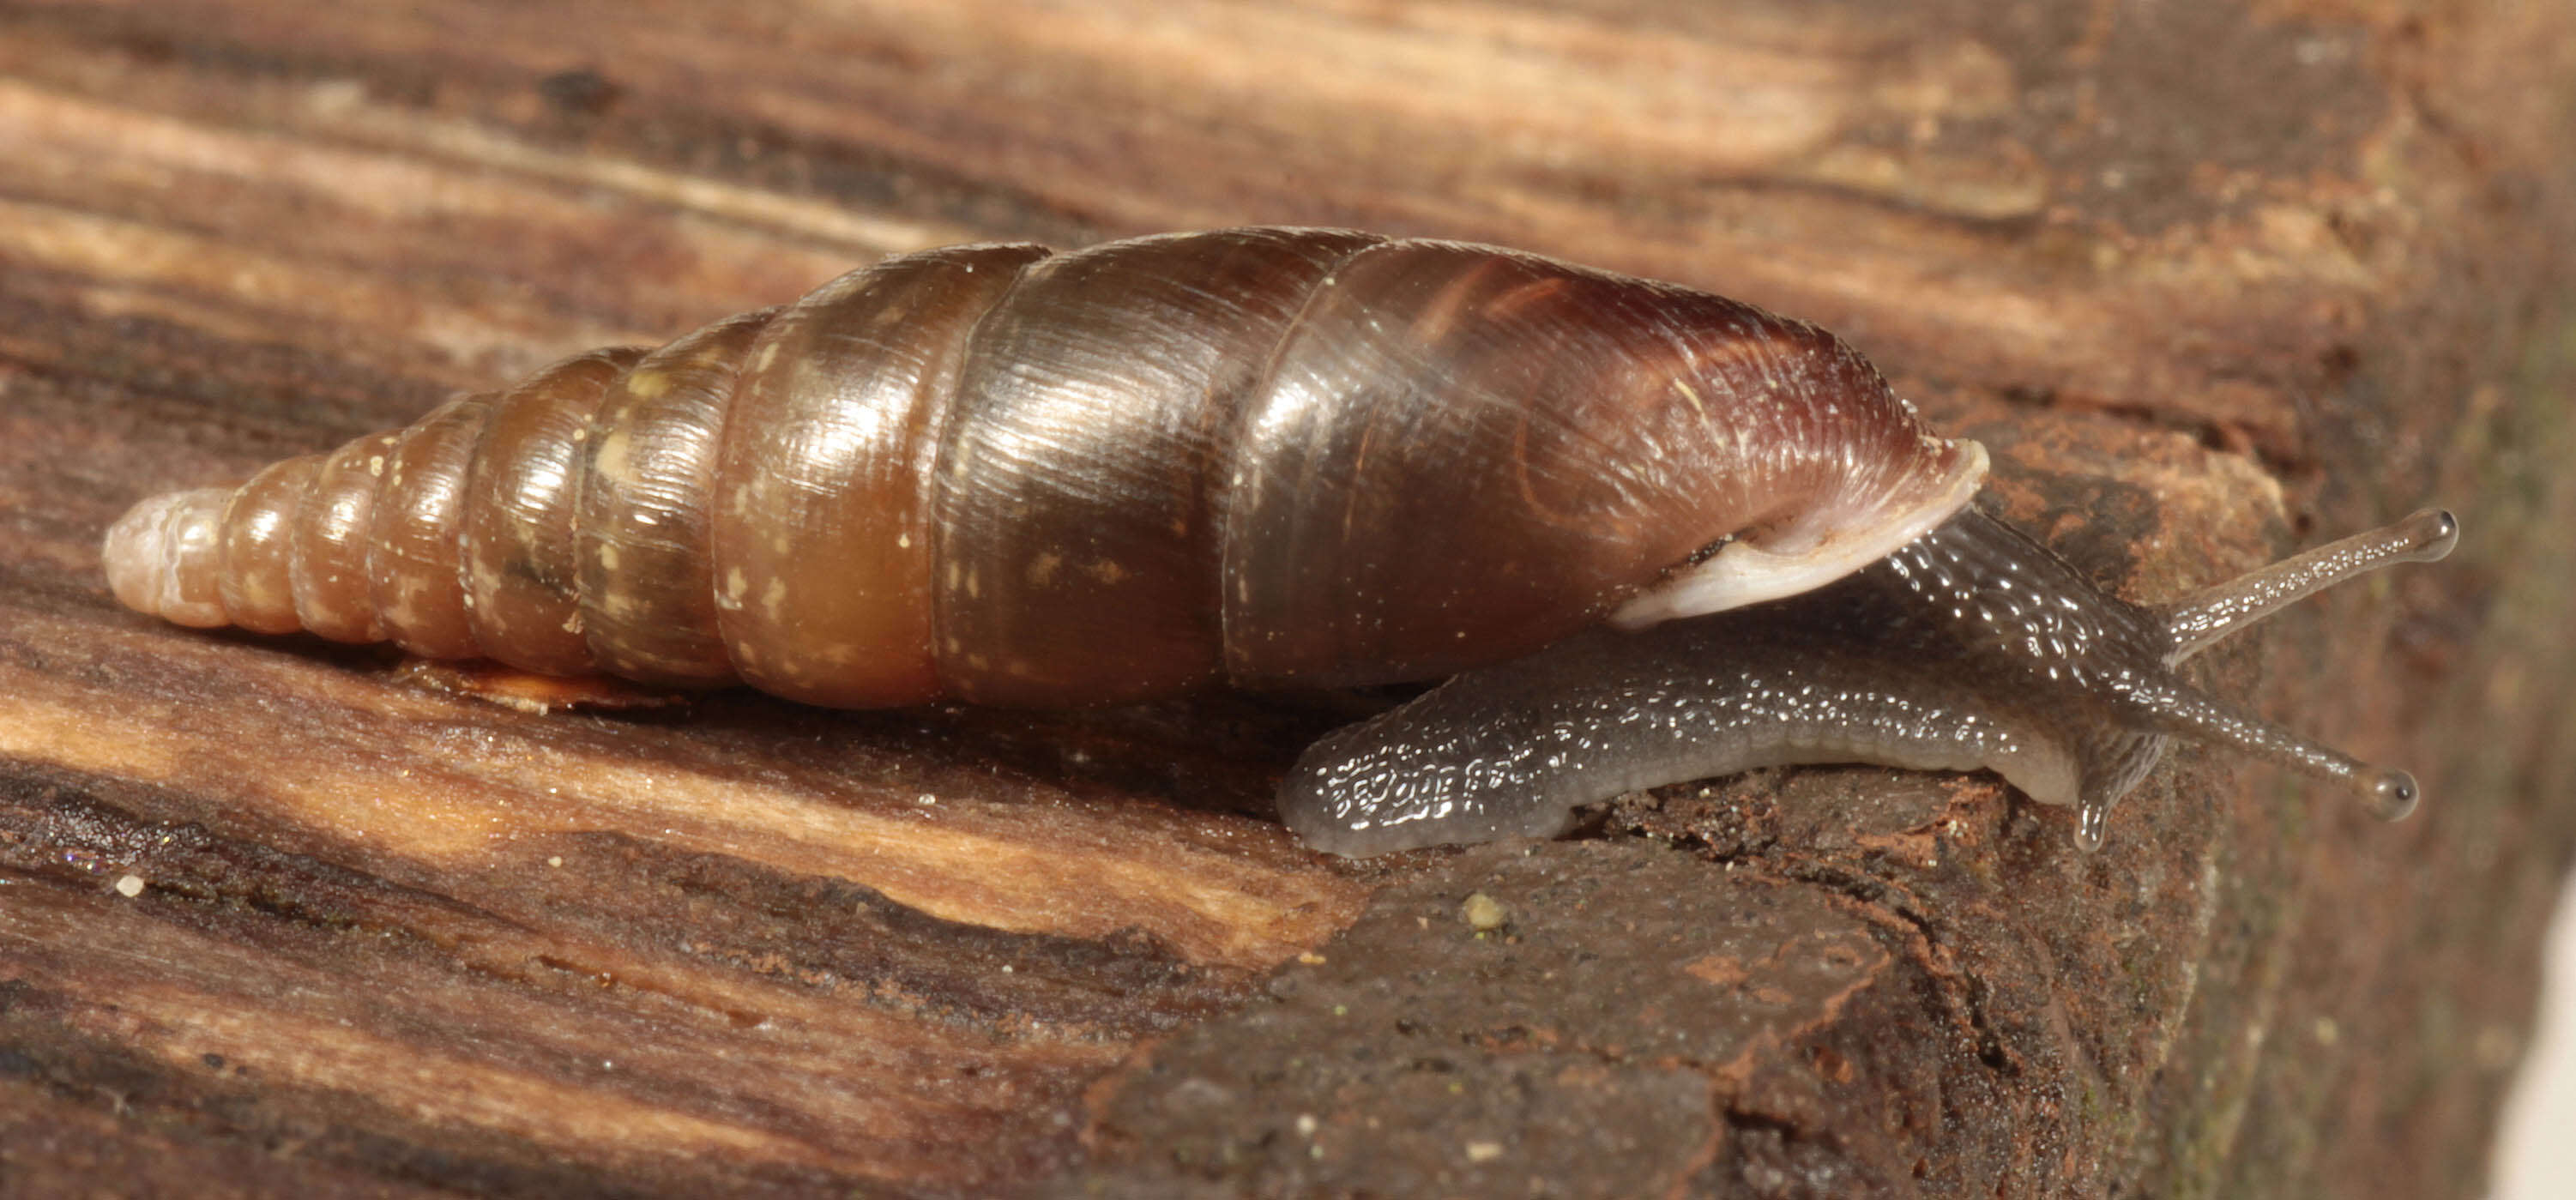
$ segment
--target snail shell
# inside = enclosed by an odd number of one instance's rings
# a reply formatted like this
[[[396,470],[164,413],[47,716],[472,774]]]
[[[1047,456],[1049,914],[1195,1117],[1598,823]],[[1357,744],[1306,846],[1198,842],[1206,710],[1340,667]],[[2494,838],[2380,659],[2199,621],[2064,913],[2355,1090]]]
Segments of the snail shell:
[[[1126,702],[1208,686],[1331,687],[1460,676],[1417,702],[1319,744],[1282,791],[1282,814],[1313,844],[1347,853],[1553,829],[1575,805],[1630,787],[1784,760],[1996,767],[2040,800],[2083,802],[2089,839],[2176,722],[2010,694],[2033,674],[2004,653],[2029,627],[1960,631],[1932,615],[2022,578],[2003,619],[2080,624],[2094,683],[2204,700],[2172,677],[2172,623],[2099,594],[2041,547],[1967,508],[1987,465],[1981,447],[1932,435],[1863,358],[1829,332],[1717,296],[1490,247],[1311,229],[1247,228],[1117,241],[1062,255],[1026,244],[969,245],[899,256],[841,277],[789,305],[721,320],[657,349],[606,349],[558,362],[505,391],[455,399],[407,428],[269,467],[243,485],[147,499],[109,531],[106,572],[122,602],[180,623],[395,642],[414,654],[690,687],[743,683],[810,704],[884,708],[944,699],[1032,707]],[[1678,656],[1691,662],[1690,719],[1638,739]],[[1898,736],[1868,681],[1903,676],[1899,708],[1944,714]],[[1826,727],[1781,707],[1818,686],[1844,699]],[[1764,667],[1755,676],[1707,668],[1749,640]],[[1946,592],[1907,584],[1961,562],[1980,564]],[[1912,648],[1845,649],[1892,624]],[[2118,736],[2069,733],[2070,710]],[[1738,746],[1675,756],[1674,743]]]

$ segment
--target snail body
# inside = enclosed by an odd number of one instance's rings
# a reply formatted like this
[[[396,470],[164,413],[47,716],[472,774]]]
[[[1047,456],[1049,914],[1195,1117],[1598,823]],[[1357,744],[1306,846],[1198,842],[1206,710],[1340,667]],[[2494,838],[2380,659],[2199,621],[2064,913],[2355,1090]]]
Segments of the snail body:
[[[1062,255],[1015,243],[907,254],[843,276],[789,305],[718,321],[662,347],[579,354],[504,391],[455,399],[406,429],[271,466],[243,485],[147,499],[110,531],[104,559],[120,600],[179,623],[395,642],[414,654],[694,688],[740,682],[811,704],[884,708],[947,699],[1028,707],[1120,703],[1207,687],[1314,688],[1449,678],[1415,702],[1319,742],[1282,788],[1281,815],[1313,845],[1347,854],[1561,828],[1571,807],[1631,788],[1776,762],[1863,761],[1997,769],[2037,800],[2081,803],[2085,840],[2173,734],[2219,738],[2410,803],[2413,786],[2223,712],[2171,673],[2182,656],[2294,595],[2380,563],[2448,549],[2449,519],[2424,517],[2301,577],[2154,613],[2101,594],[2053,554],[1969,506],[1987,464],[1981,447],[1932,435],[1860,355],[1827,331],[1708,294],[1488,247],[1311,229],[1247,228],[1118,241]]]

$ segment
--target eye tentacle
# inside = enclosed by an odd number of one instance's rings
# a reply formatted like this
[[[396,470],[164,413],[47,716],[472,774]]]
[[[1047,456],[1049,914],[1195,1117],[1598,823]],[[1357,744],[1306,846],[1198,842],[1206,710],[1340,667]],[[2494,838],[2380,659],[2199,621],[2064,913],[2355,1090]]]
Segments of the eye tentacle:
[[[2449,511],[2429,507],[2389,525],[2347,537],[2223,582],[2157,611],[2175,643],[2167,662],[2179,663],[2277,609],[2330,586],[2397,563],[2437,561],[2448,555],[2458,542],[2458,521]]]

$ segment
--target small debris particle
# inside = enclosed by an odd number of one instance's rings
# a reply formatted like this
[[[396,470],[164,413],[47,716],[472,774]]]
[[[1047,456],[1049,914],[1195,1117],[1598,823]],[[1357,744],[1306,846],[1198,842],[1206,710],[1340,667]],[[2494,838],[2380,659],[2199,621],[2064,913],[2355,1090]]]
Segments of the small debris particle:
[[[145,890],[146,882],[141,876],[129,873],[122,876],[113,885],[116,892],[125,898],[133,898],[138,896]]]
[[[1465,1151],[1467,1160],[1472,1163],[1482,1163],[1491,1161],[1503,1155],[1504,1148],[1500,1143],[1487,1141],[1477,1141],[1466,1144]]]
[[[549,867],[560,868],[563,864],[562,856],[556,855],[547,857],[546,862]]]
[[[1505,905],[1484,893],[1479,892],[1469,895],[1461,905],[1461,915],[1470,928],[1480,934],[1502,929],[1509,921],[1510,913]]]
[[[1295,1128],[1300,1136],[1310,1138],[1314,1136],[1319,1126],[1318,1120],[1312,1113],[1302,1113],[1295,1119]]]
[[[1296,961],[1304,965],[1313,966],[1322,965],[1327,962],[1326,956],[1311,951],[1306,951],[1299,954]]]
[[[580,68],[562,71],[541,78],[536,85],[540,95],[559,112],[572,116],[595,116],[610,107],[623,90],[595,70]]]

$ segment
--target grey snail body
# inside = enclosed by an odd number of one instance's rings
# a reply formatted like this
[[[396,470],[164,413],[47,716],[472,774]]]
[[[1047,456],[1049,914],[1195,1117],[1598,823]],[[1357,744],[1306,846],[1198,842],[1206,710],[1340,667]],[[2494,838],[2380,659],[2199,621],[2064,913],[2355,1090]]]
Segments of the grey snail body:
[[[1562,829],[1573,808],[1628,789],[1780,763],[1850,761],[1997,771],[2038,801],[2080,804],[2079,839],[2098,845],[2104,816],[2175,735],[2224,742],[2361,790],[2388,816],[2412,806],[2415,785],[2225,710],[2174,674],[2183,657],[2291,598],[2393,560],[2439,558],[2456,536],[2448,514],[2426,513],[2156,611],[2105,595],[2043,547],[1969,506],[1987,465],[1982,447],[1930,433],[1863,358],[1829,332],[1715,296],[1489,247],[1310,229],[1248,228],[1124,240],[1065,254],[1009,243],[906,254],[844,276],[791,304],[718,322],[661,347],[581,354],[502,392],[456,399],[406,429],[272,466],[243,485],[146,499],[109,532],[103,557],[120,600],[179,623],[395,642],[414,654],[692,688],[742,682],[807,703],[878,708],[946,699],[1030,707],[1119,703],[1206,687],[1300,688],[1448,679],[1410,704],[1322,739],[1282,785],[1281,817],[1312,846],[1349,855]]]

